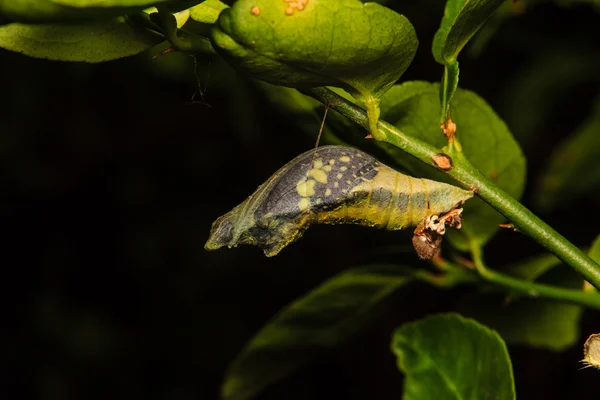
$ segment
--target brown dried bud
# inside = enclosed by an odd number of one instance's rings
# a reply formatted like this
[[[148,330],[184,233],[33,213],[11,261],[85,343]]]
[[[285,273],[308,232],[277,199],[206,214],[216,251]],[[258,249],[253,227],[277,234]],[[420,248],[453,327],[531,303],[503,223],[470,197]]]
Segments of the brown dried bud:
[[[428,230],[424,230],[422,234],[415,234],[412,239],[413,245],[419,257],[422,259],[428,260],[440,253],[442,241],[442,236],[434,232]]]

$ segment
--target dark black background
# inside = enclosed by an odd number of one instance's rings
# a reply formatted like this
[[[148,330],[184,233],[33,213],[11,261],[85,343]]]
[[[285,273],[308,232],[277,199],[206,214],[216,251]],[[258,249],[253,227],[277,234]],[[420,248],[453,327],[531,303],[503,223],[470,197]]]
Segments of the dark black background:
[[[149,399],[215,399],[227,364],[258,328],[283,306],[341,270],[369,262],[379,246],[396,244],[409,236],[350,226],[318,226],[272,260],[264,257],[258,249],[245,247],[209,253],[203,249],[212,221],[244,199],[275,170],[297,154],[313,146],[315,141],[279,114],[242,80],[219,82],[221,65],[213,61],[211,78],[205,74],[206,60],[198,59],[202,84],[208,79],[207,101],[212,107],[186,104],[195,90],[193,66],[188,62],[183,74],[170,74],[163,60],[151,61],[148,54],[96,65],[38,60],[1,50],[0,55],[0,160],[2,167],[2,259],[8,315],[5,354],[19,398],[62,399],[140,398]],[[435,312],[450,311],[462,293],[418,286],[363,336],[265,392],[260,399],[390,399],[402,397],[402,380],[388,347],[391,333],[398,324]],[[597,29],[600,15],[587,5],[563,9],[547,3],[503,24],[480,58],[461,57],[461,86],[480,93],[509,122],[511,95],[506,88],[536,57],[560,47],[583,53],[599,50]],[[519,398],[599,398],[598,374],[595,370],[578,370],[584,336],[576,346],[563,354],[510,346]],[[535,179],[551,149],[584,118],[598,89],[597,81],[575,84],[559,97],[524,149],[528,158],[528,179]],[[430,44],[442,12],[441,1],[398,7],[415,25],[421,44],[416,60],[402,79],[438,80],[443,69],[431,57]],[[598,233],[597,212],[583,215],[581,210],[594,210],[598,197],[590,196],[562,211],[540,216],[578,245],[587,246]],[[502,231],[486,249],[490,265],[497,266],[542,251],[531,239]],[[585,312],[582,328],[584,334],[600,331],[599,312]],[[418,263],[413,253],[396,255],[398,263]],[[530,186],[523,200],[528,205]]]

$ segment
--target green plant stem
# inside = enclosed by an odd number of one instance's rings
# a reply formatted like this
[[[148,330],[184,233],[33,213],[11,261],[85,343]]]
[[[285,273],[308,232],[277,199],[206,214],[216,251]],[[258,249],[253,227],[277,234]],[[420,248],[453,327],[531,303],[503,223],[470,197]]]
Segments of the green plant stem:
[[[508,288],[521,293],[534,297],[544,297],[559,301],[568,302],[590,307],[600,310],[600,294],[594,291],[588,291],[562,288],[554,286],[518,279],[487,268],[483,261],[481,247],[471,241],[470,249],[477,272],[485,281]]]
[[[600,266],[575,246],[513,198],[480,173],[476,168],[471,165],[461,152],[451,148],[449,154],[453,158],[454,168],[445,172],[464,186],[473,190],[477,195],[510,220],[518,230],[528,235],[555,254],[561,260],[575,269],[590,283],[600,290]],[[392,144],[425,163],[434,166],[433,157],[442,151],[433,146],[405,134],[392,125],[380,120],[378,132],[373,132],[375,139]],[[364,110],[328,89],[323,87],[305,90],[305,93],[327,105],[346,117],[368,130],[369,122]]]

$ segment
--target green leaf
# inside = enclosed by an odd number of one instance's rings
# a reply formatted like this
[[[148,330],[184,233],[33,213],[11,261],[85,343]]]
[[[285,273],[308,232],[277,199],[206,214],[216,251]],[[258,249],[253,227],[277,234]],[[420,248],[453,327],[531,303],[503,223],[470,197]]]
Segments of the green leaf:
[[[0,0],[0,16],[12,22],[23,22],[27,23],[42,22],[80,21],[93,19],[112,18],[139,11],[158,4],[167,4],[173,6],[191,2],[188,0],[67,0]],[[197,0],[192,3],[198,3],[203,0]]]
[[[230,8],[222,12],[212,34],[215,49],[237,68],[257,78],[273,84],[297,88],[332,86],[343,88],[366,105],[372,125],[377,121],[379,99],[401,76],[413,59],[418,43],[413,26],[405,17],[385,7],[375,3],[364,4],[357,0],[310,0],[303,9],[294,9],[286,2],[279,0],[239,0]]]
[[[580,335],[580,321],[583,311],[583,307],[578,305],[550,301],[546,299],[516,298],[508,298],[504,295],[498,294],[480,294],[467,296],[458,307],[461,312],[498,331],[507,343],[511,344],[524,345],[556,351],[562,351],[576,344]],[[581,289],[583,285],[582,279],[568,267],[553,268],[540,279],[543,282],[558,286]]]
[[[58,25],[54,24],[28,25],[17,23],[7,25],[0,27],[0,47],[27,55],[32,57],[63,61],[98,62],[108,61],[133,55],[140,53],[163,40],[160,36],[147,31],[136,30],[126,23],[123,17],[107,21],[91,22],[84,25]]]
[[[455,61],[445,65],[444,72],[442,79],[440,90],[440,100],[442,113],[440,119],[440,124],[444,123],[450,119],[450,107],[451,101],[458,87],[459,75],[459,63]]]
[[[521,298],[506,305],[506,297],[499,295],[482,295],[469,298],[459,307],[460,311],[497,330],[508,344],[524,345],[556,351],[562,351],[574,345],[578,340],[580,335],[579,324],[583,310],[581,306],[571,304],[555,303],[545,300],[536,300]]]
[[[433,42],[432,52],[436,61],[442,64],[452,63],[456,61],[459,53],[465,45],[495,11],[505,0],[447,0],[443,18],[440,27],[436,33]]]
[[[536,56],[521,70],[515,71],[514,78],[507,81],[502,94],[502,101],[503,107],[500,111],[505,118],[519,142],[524,147],[536,151],[538,141],[544,141],[549,117],[554,113],[561,101],[570,96],[574,88],[597,85],[600,81],[597,65],[600,65],[600,54],[591,49],[587,50],[567,44],[555,43],[547,50]],[[536,138],[535,133],[542,135]]]
[[[251,399],[268,386],[304,365],[324,351],[336,348],[364,329],[375,316],[384,299],[401,287],[409,283],[410,279],[399,274],[398,269],[374,271],[366,268],[351,270],[334,277],[285,308],[261,329],[250,341],[229,367],[222,389],[222,399],[227,400],[242,400]]]
[[[447,0],[443,18],[440,27],[434,36],[432,51],[437,62],[445,65],[440,94],[440,101],[442,106],[440,122],[445,123],[450,117],[450,104],[458,85],[459,67],[457,59],[459,53],[466,44],[485,22],[505,0]]]
[[[196,6],[191,9],[191,18],[196,21],[202,23],[213,24],[217,21],[220,14],[223,10],[230,7],[218,0],[205,0],[204,2]]]
[[[405,375],[403,400],[443,400],[448,399],[507,400],[516,399],[511,362],[506,346],[498,334],[473,320],[466,319],[457,314],[448,314],[433,316],[401,327],[393,334],[392,351],[397,355],[399,368]]]
[[[517,278],[528,281],[534,281],[551,269],[563,263],[555,255],[547,253],[548,254],[542,254],[508,266],[502,269],[502,272]]]
[[[590,115],[574,132],[561,143],[559,143],[550,157],[547,168],[540,178],[535,192],[534,201],[537,207],[549,212],[559,206],[568,204],[569,202],[600,188],[600,164],[598,160],[598,150],[600,146],[600,103],[600,97],[598,97]]]
[[[512,136],[506,125],[483,99],[470,91],[458,89],[453,100],[453,119],[457,126],[457,132],[464,154],[474,166],[512,196],[518,199],[522,194],[525,182],[525,160],[519,146]],[[391,123],[407,134],[440,148],[447,144],[446,138],[441,134],[439,126],[440,105],[438,99],[439,85],[426,82],[414,81],[394,86],[382,99],[382,118]],[[462,230],[449,232],[451,241],[461,249],[468,249],[460,233],[467,235],[469,239],[481,246],[491,239],[498,229],[498,224],[505,221],[504,217],[477,197],[464,204],[464,219]],[[426,165],[393,146],[380,144],[402,166],[414,175],[452,183],[446,174]]]

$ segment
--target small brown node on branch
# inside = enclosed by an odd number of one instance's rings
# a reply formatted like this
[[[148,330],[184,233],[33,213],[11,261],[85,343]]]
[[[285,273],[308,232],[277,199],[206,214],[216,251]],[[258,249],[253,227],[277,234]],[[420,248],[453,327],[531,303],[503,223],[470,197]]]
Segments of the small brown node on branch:
[[[511,229],[515,232],[519,232],[519,229],[514,226],[514,224],[510,223],[503,223],[498,225],[499,227],[507,229]]]
[[[432,157],[432,159],[436,166],[443,171],[448,171],[452,169],[453,167],[453,162],[451,158],[447,155],[442,153],[438,153]]]
[[[366,139],[373,139],[373,137],[371,133],[370,133],[366,135],[365,138]]]
[[[479,189],[474,185],[471,185],[469,188],[473,193],[477,195],[479,193]]]
[[[284,0],[288,5],[285,11],[286,15],[293,15],[295,11],[296,10],[301,11],[305,8],[308,3],[309,0]]]
[[[168,48],[156,54],[152,57],[152,61],[153,60],[159,57],[170,53],[173,52],[177,51],[175,48],[171,47]]]
[[[440,127],[444,134],[448,139],[449,142],[452,142],[454,138],[456,131],[456,124],[450,119],[452,118],[448,118],[447,120],[440,125]]]
[[[255,6],[253,8],[252,6],[251,12],[253,15],[258,16],[260,15],[261,11],[259,8],[260,7]]]

